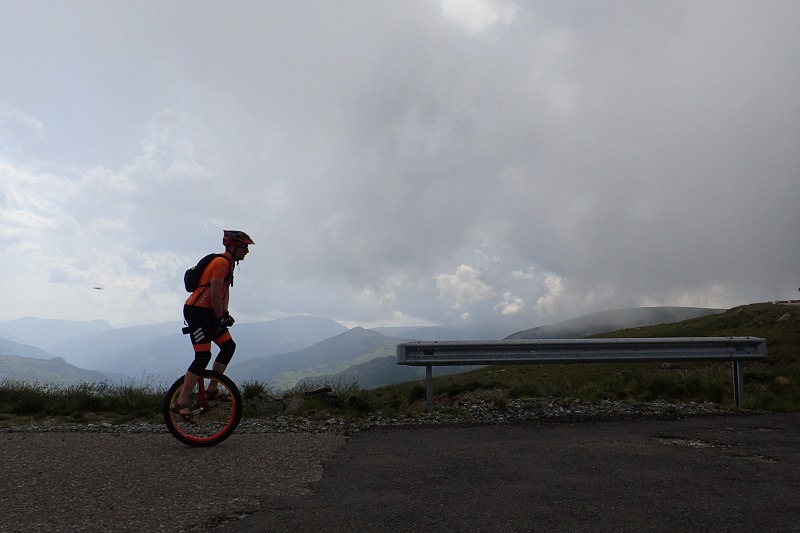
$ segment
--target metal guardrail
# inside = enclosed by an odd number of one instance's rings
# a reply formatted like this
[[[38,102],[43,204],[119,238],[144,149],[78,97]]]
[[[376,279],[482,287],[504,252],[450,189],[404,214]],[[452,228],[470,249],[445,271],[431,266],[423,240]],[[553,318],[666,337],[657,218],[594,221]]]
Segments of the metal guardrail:
[[[745,396],[741,362],[766,359],[766,340],[756,337],[690,337],[678,338],[572,339],[550,339],[491,341],[411,342],[397,344],[397,365],[426,366],[427,409],[433,412],[432,366],[561,363],[711,361],[731,362],[733,367],[734,394],[736,405],[740,406]]]

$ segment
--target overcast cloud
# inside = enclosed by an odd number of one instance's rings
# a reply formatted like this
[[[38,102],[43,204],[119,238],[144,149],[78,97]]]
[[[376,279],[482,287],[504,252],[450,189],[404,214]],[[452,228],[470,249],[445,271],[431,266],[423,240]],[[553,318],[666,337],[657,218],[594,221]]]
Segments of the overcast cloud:
[[[0,320],[28,317],[110,320],[114,325],[181,319],[183,270],[207,252],[221,250],[222,229],[245,229],[257,242],[237,272],[230,310],[241,321],[299,314],[324,315],[349,325],[453,324],[499,320],[530,327],[605,309],[651,305],[721,307],[800,296],[800,3],[790,1],[536,2],[489,0],[234,2],[198,1],[0,1],[0,244],[4,299]]]

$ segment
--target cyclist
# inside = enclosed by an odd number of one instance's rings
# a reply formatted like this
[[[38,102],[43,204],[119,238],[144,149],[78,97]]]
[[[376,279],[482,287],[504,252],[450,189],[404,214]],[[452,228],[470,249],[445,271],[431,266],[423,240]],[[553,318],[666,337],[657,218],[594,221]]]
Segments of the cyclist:
[[[199,372],[205,369],[211,359],[211,343],[215,343],[220,350],[214,362],[212,369],[223,374],[234,353],[236,345],[228,329],[234,322],[228,311],[230,288],[233,283],[233,267],[248,254],[248,246],[255,243],[245,232],[234,230],[224,230],[223,241],[225,252],[211,261],[201,274],[199,286],[186,300],[183,311],[193,347],[195,357],[186,373],[183,387],[179,398],[170,406],[170,410],[191,423],[189,400],[191,393],[199,378]],[[206,392],[209,399],[226,401],[227,397],[216,389],[216,385],[213,381]]]

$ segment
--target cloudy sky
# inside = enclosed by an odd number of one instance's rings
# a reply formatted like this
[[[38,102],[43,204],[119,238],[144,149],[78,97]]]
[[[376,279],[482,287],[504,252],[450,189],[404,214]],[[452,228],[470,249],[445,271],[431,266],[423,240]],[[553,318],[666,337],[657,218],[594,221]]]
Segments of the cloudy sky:
[[[351,326],[505,322],[531,327],[606,309],[655,305],[722,307],[800,296],[800,3],[792,1],[566,1],[456,0],[75,2],[0,0],[0,258],[4,298],[0,320],[31,316],[80,320],[105,319],[116,325],[181,319],[183,271],[205,253],[221,250],[222,229],[245,229],[257,243],[237,272],[230,311],[240,320],[252,321],[298,314],[324,315]]]

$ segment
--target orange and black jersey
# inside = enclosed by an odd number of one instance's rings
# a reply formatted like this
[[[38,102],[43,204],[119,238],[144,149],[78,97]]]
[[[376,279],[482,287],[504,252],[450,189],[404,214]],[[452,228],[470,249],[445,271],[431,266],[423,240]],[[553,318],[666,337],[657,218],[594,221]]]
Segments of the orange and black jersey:
[[[223,297],[226,297],[233,280],[233,256],[227,251],[220,256],[214,258],[206,267],[201,276],[198,287],[188,298],[185,303],[189,306],[204,307],[211,308],[210,288],[212,279],[224,280],[224,290]]]

